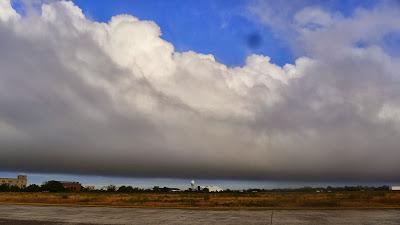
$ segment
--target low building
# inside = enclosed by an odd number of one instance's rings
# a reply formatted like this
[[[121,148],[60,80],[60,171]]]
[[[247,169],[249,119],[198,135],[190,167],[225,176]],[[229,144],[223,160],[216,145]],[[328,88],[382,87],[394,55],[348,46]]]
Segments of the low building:
[[[153,191],[160,192],[177,192],[181,190],[177,188],[175,188],[165,187],[161,188],[158,186],[154,186],[153,189]]]
[[[73,191],[81,191],[82,187],[82,185],[78,182],[64,181],[60,181],[60,182],[66,190],[67,189]]]
[[[223,189],[217,186],[199,186],[199,184],[196,188],[195,183],[195,182],[193,179],[190,183],[190,186],[189,191],[196,192],[208,191],[209,192],[222,192],[223,190]]]
[[[204,186],[206,187],[202,187],[202,190],[206,189],[210,192],[222,192],[223,190],[223,189],[217,186]]]
[[[391,186],[390,190],[393,191],[400,191],[400,186]]]
[[[0,178],[0,185],[6,184],[7,185],[12,186],[16,186],[20,188],[25,188],[27,185],[27,176],[25,175],[18,175],[17,178]]]
[[[170,188],[170,190],[168,191],[173,192],[181,192],[183,191],[178,188]]]

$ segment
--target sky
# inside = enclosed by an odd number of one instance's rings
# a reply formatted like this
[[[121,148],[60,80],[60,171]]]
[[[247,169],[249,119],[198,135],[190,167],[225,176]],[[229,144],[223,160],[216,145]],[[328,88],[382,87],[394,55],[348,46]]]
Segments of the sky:
[[[96,184],[132,182],[144,185],[154,182],[181,185],[191,178],[210,183],[217,179],[229,186],[236,183],[266,186],[275,184],[332,183],[344,182],[399,183],[400,91],[400,3],[396,1],[271,1],[267,0],[201,1],[101,1],[1,0],[0,6],[0,174],[13,175],[20,173],[31,174],[35,183],[55,176],[88,181]]]

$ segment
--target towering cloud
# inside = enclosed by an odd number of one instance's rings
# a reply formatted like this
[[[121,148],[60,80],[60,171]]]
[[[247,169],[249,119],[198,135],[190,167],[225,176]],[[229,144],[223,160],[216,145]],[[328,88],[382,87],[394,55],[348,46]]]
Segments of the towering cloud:
[[[16,13],[8,0],[2,0],[0,7],[0,169],[29,171],[132,176],[154,176],[304,180],[398,180],[400,165],[400,59],[386,50],[384,38],[390,34],[399,34],[400,9],[395,7],[378,7],[371,10],[360,10],[351,17],[346,17],[310,7],[300,9],[294,14],[292,22],[278,32],[296,35],[295,43],[302,43],[295,51],[304,53],[307,57],[299,57],[294,65],[288,64],[282,67],[272,64],[268,56],[250,55],[244,67],[229,67],[216,61],[213,56],[190,52],[176,52],[172,44],[162,39],[160,29],[153,21],[142,21],[132,16],[120,15],[114,17],[107,23],[99,23],[87,19],[80,9],[72,3],[63,1],[43,5],[40,13],[21,16]]]

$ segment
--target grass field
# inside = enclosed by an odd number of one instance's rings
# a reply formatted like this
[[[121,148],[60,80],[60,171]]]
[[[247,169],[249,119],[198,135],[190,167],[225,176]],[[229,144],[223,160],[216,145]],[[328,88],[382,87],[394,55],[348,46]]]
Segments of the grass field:
[[[376,191],[371,192],[347,192],[325,193],[278,192],[256,193],[149,193],[132,193],[128,194],[116,193],[38,193],[9,192],[0,193],[0,203],[7,204],[15,204],[64,205],[101,206],[129,207],[190,208],[230,208],[234,209],[249,208],[286,208],[290,209],[297,208],[317,208],[315,209],[327,208],[400,208],[400,192]]]

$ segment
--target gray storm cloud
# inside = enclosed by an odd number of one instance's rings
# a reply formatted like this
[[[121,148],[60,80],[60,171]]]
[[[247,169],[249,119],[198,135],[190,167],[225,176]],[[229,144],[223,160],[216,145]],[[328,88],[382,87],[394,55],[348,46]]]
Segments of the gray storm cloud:
[[[153,21],[142,21],[132,16],[124,15],[115,16],[107,23],[99,23],[87,19],[78,7],[69,2],[56,2],[43,5],[40,13],[21,16],[16,13],[9,2],[2,0],[0,7],[0,170],[131,176],[151,176],[290,180],[368,180],[379,181],[400,180],[400,59],[386,52],[381,44],[385,35],[399,32],[400,8],[383,6],[368,10],[360,10],[350,17],[334,15],[317,8],[307,7],[295,13],[291,24],[285,24],[297,37],[294,43],[301,43],[301,51],[307,57],[299,57],[293,65],[277,66],[270,62],[268,56],[250,55],[243,67],[229,67],[216,61],[213,56],[190,52],[176,52],[172,44],[160,38],[161,31]],[[359,40],[366,44],[362,47],[355,45]],[[261,20],[268,21],[268,17],[259,16]]]

